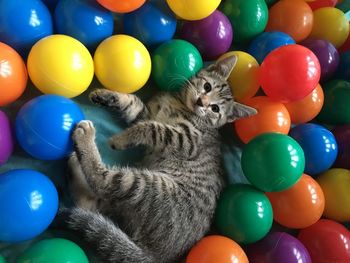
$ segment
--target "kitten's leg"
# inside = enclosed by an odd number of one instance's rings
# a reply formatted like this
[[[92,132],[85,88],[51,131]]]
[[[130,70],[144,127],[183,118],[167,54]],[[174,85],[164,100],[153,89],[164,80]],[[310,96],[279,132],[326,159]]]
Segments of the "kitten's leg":
[[[149,113],[147,106],[136,96],[131,94],[126,94],[108,90],[106,89],[98,89],[92,92],[91,92],[89,96],[91,101],[95,104],[103,106],[109,107],[117,111],[121,114],[123,119],[129,124],[139,122],[137,121],[148,119]]]
[[[79,161],[75,152],[73,152],[68,160],[68,173],[69,187],[72,198],[75,205],[84,208],[91,210],[96,210],[97,208],[98,198],[91,189],[87,182],[81,166]]]
[[[200,139],[200,132],[195,129],[191,124],[186,122],[180,123],[176,127],[153,121],[148,121],[146,122],[140,122],[126,129],[125,131],[110,138],[109,143],[112,149],[125,149],[139,145],[143,145],[160,150],[168,150],[186,158],[192,158],[198,154],[198,150],[197,146]]]
[[[94,212],[80,208],[74,208],[72,209],[64,209],[59,212],[55,220],[58,221],[57,225],[54,221],[53,227],[62,227],[61,221],[66,221],[64,226],[72,230],[85,239],[88,243],[94,247],[103,261],[104,262],[128,262],[141,263],[156,262],[151,255],[134,243],[120,228],[107,218],[100,214],[101,213]]]

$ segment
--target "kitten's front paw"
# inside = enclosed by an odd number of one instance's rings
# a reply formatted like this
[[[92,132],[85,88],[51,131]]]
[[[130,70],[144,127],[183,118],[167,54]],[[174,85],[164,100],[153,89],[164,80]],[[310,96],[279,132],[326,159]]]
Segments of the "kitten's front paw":
[[[129,142],[128,137],[125,133],[121,133],[121,134],[116,135],[110,138],[108,142],[110,147],[115,150],[123,150],[132,147],[133,145]]]
[[[106,89],[98,89],[96,90],[91,92],[89,95],[90,100],[95,104],[98,105],[109,107],[116,107],[118,103],[118,100],[117,93]]]
[[[83,120],[78,123],[74,131],[73,132],[72,138],[74,142],[79,143],[81,142],[84,143],[88,140],[89,141],[93,141],[95,138],[95,129],[92,122],[87,120]]]

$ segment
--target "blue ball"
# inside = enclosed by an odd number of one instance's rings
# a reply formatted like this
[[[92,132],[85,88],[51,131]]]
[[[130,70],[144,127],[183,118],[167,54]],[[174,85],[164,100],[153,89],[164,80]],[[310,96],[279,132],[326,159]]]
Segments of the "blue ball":
[[[9,45],[24,57],[27,56],[32,46],[40,39],[53,33],[52,19],[49,10],[43,2],[39,0],[0,0],[0,41]]]
[[[134,12],[128,13],[123,16],[124,33],[125,33],[134,37],[141,41],[144,44],[149,47],[155,47],[168,40],[172,39],[175,33],[177,22],[176,18],[170,10],[161,9],[154,5],[150,3],[146,3]]]
[[[70,154],[73,149],[73,143],[71,137],[72,130],[79,121],[85,119],[84,115],[77,104],[67,98],[56,95],[42,95],[31,100],[22,106],[16,117],[15,126],[15,131],[17,139],[22,148],[29,154],[35,158],[43,160],[55,160],[63,158]]]
[[[265,32],[256,37],[251,43],[248,49],[248,53],[249,53],[257,60],[259,64],[261,64],[265,58],[270,52],[279,47],[290,44],[295,44],[295,41],[288,34],[281,32],[276,32],[278,31],[274,32]]]
[[[338,152],[338,147],[334,135],[327,129],[320,125],[309,123],[305,124],[301,124],[295,127],[290,130],[290,136],[294,138],[300,145],[304,151],[305,157],[305,173],[313,176],[323,172],[329,169],[332,165],[336,159]]]
[[[95,50],[99,43],[112,35],[114,28],[114,22],[112,13],[98,4],[96,0],[62,0],[57,3],[54,15],[54,19],[57,32],[61,34],[69,35],[83,43],[91,51]]]
[[[48,8],[51,12],[54,11],[56,6],[59,1],[60,0],[41,0]]]
[[[0,241],[5,242],[18,242],[28,240],[33,238],[45,231],[56,215],[58,208],[58,194],[54,185],[50,179],[43,174],[33,170],[19,169],[0,174]]]

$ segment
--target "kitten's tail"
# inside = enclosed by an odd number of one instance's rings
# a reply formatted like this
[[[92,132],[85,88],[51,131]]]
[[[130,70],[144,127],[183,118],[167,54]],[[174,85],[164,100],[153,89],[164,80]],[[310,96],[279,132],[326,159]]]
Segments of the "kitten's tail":
[[[65,222],[65,226],[74,231],[79,233],[87,242],[95,248],[103,262],[118,262],[139,263],[137,262],[148,263],[155,262],[152,256],[148,254],[138,246],[117,226],[109,220],[109,219],[98,213],[76,207],[72,209],[64,209],[59,212],[58,216],[58,220],[62,222],[62,218]],[[63,226],[60,222],[59,225]]]

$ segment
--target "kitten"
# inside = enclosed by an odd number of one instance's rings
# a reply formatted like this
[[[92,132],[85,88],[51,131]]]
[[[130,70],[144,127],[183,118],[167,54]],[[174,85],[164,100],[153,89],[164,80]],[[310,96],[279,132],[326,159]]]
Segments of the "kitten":
[[[62,210],[59,216],[64,216],[68,228],[79,232],[82,237],[97,249],[98,254],[104,262],[173,262],[183,255],[209,231],[218,198],[223,186],[218,128],[229,122],[255,114],[256,110],[234,101],[227,80],[237,60],[234,55],[204,69],[187,81],[181,91],[176,93],[167,92],[161,93],[149,101],[146,106],[136,95],[120,93],[103,89],[93,91],[90,95],[91,102],[116,110],[130,126],[125,131],[112,137],[109,141],[111,148],[120,150],[139,145],[147,146],[148,151],[141,167],[107,167],[102,161],[95,142],[95,130],[91,121],[81,121],[74,131],[72,137],[75,144],[75,153],[68,159],[71,172],[71,191],[77,207],[70,209]]]

